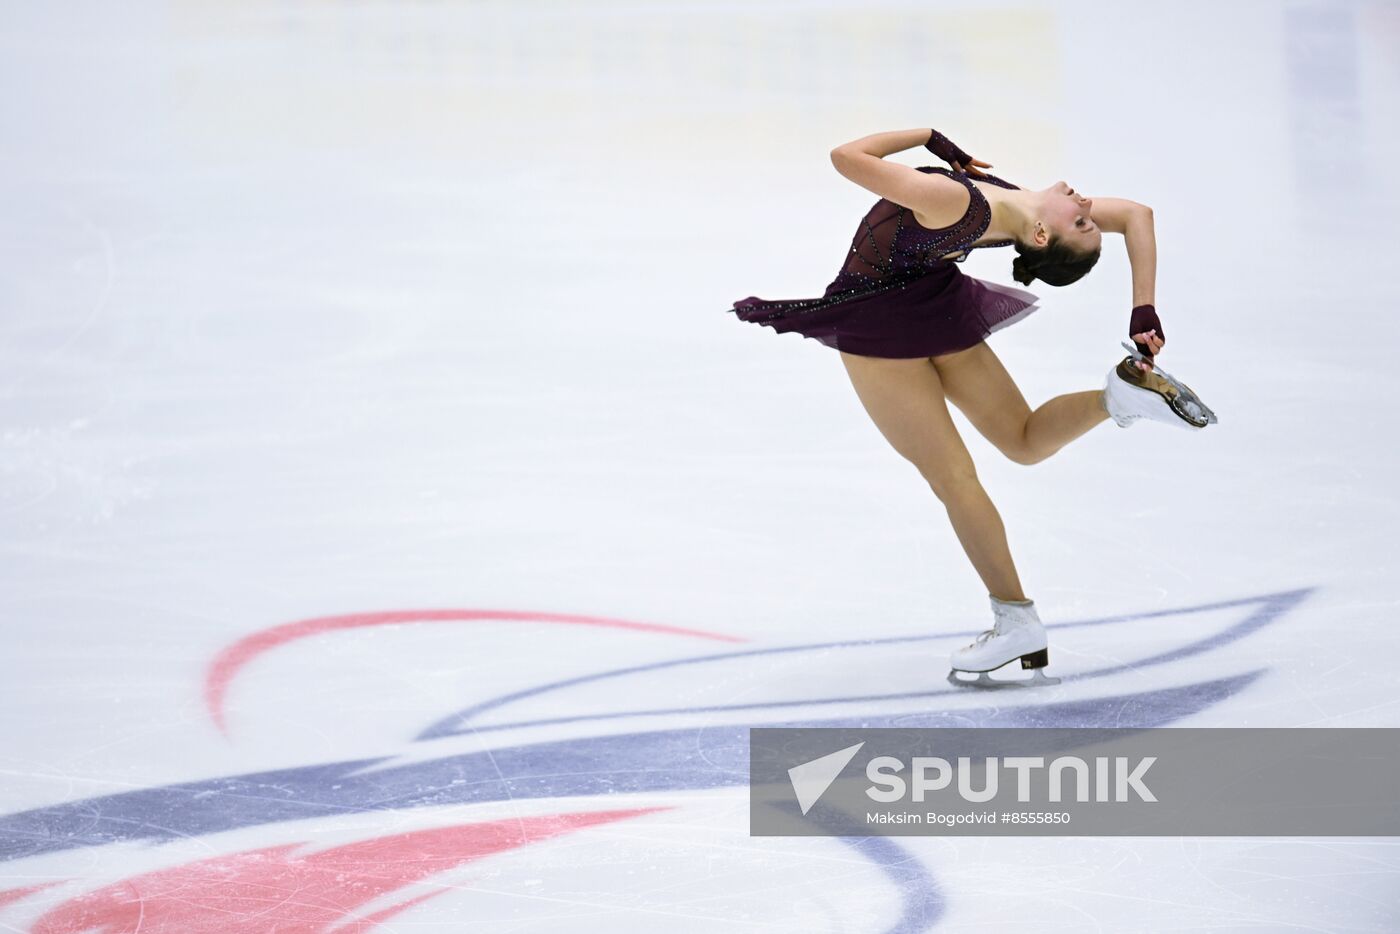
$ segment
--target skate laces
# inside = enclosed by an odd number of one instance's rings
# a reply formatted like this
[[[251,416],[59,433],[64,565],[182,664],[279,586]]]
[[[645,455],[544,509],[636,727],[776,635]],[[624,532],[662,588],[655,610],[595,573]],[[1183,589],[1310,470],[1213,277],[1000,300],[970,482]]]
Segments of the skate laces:
[[[969,646],[971,648],[983,645],[990,639],[998,635],[998,630],[994,627],[979,634]]]

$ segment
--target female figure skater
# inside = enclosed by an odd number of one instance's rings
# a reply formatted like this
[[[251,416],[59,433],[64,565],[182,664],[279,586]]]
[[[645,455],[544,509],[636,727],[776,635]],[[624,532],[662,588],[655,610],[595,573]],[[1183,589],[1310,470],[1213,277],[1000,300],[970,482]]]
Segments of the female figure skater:
[[[970,156],[935,130],[917,129],[874,134],[837,147],[830,156],[840,174],[882,197],[861,221],[841,271],[819,299],[769,301],[749,296],[729,309],[742,320],[809,337],[838,350],[861,402],[885,439],[917,468],[946,509],[955,533],[989,593],[994,625],[952,656],[951,682],[989,686],[1058,682],[1043,675],[1049,658],[1046,635],[1033,602],[1026,597],[1010,554],[1002,520],[983,488],[946,405],[950,400],[993,445],[1018,464],[1036,464],[1109,417],[1122,428],[1142,417],[1195,430],[1217,420],[1190,389],[1155,367],[1154,358],[1164,345],[1164,331],[1154,309],[1155,243],[1152,209],[1120,198],[1088,198],[1061,181],[1041,191],[1027,190],[981,171],[992,166]],[[1014,245],[1013,277],[1024,286],[1037,279],[1058,287],[1077,281],[1097,263],[1105,231],[1124,235],[1132,271],[1133,303],[1128,331],[1137,348],[1108,374],[1104,388],[1060,395],[1032,410],[986,341],[987,336],[1037,310],[1033,293],[965,276],[957,266],[975,248]],[[953,167],[910,167],[882,158],[921,144]],[[1030,682],[992,680],[986,673],[1018,659],[1033,675]],[[957,678],[957,672],[979,673],[975,682]]]

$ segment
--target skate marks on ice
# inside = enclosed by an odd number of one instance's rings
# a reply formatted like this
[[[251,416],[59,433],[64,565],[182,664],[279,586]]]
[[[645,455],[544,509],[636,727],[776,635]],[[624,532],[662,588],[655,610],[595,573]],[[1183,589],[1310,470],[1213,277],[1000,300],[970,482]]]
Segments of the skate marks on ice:
[[[456,871],[476,861],[666,809],[640,808],[631,810],[570,813],[431,828],[316,849],[304,842],[237,851],[141,872],[70,895],[22,905],[30,896],[79,881],[67,879],[0,892],[0,912],[10,903],[29,908],[38,917],[24,929],[34,934],[171,934],[261,934],[273,928],[293,934],[334,934],[338,932],[379,930],[379,924],[435,899],[458,900],[475,887],[471,884],[431,884],[432,876]],[[822,841],[832,847],[845,847],[874,867],[888,887],[894,923],[882,926],[883,934],[911,934],[933,928],[946,914],[944,894],[923,861],[887,837],[845,837]],[[585,918],[602,910],[615,919],[617,911],[592,899],[584,904]],[[561,905],[545,908],[557,924]],[[845,879],[855,878],[854,866],[846,862]],[[478,929],[483,919],[471,912],[472,929]],[[526,923],[516,916],[509,926]]]
[[[956,688],[913,692],[794,698],[739,704],[652,708],[471,726],[471,721],[526,699],[667,668],[670,683],[680,668],[707,666],[706,680],[723,682],[723,671],[712,666],[757,658],[822,651],[844,655],[855,649],[884,648],[950,636],[946,634],[746,650],[688,658],[591,674],[484,701],[424,730],[412,753],[324,763],[176,784],[68,802],[0,817],[0,862],[63,850],[137,840],[161,841],[274,823],[340,816],[356,812],[400,810],[489,802],[697,790],[742,785],[747,781],[747,732],[752,726],[907,727],[966,726],[1025,727],[1159,727],[1208,709],[1245,689],[1264,672],[1260,669],[1154,689],[1058,700],[1061,691],[1027,692],[1022,705],[930,709],[927,698],[964,692]],[[1208,609],[1237,608],[1245,611],[1243,618],[1213,634],[1138,660],[1092,668],[1066,679],[1068,685],[1202,655],[1243,638],[1282,617],[1312,591],[1305,589],[1198,606],[1058,624],[1054,632],[1181,616]],[[431,747],[459,732],[477,741],[483,734],[543,723],[576,726],[624,718],[817,708],[826,705],[855,705],[857,712],[830,717],[764,718],[597,735],[570,736],[541,742],[504,741],[485,750],[433,756]],[[919,700],[915,708],[879,709],[883,701]],[[610,695],[632,696],[625,686],[611,685]]]
[[[99,927],[109,934],[154,930],[199,934],[262,930],[273,919],[286,931],[329,932],[349,923],[372,926],[449,892],[438,904],[468,907],[473,887],[434,884],[429,878],[486,857],[528,848],[532,853],[565,835],[576,836],[586,852],[612,853],[620,841],[605,835],[610,823],[647,821],[671,809],[648,801],[617,811],[615,795],[661,796],[743,785],[747,780],[747,734],[750,726],[1161,726],[1208,709],[1254,684],[1260,669],[1160,688],[1061,701],[1058,692],[1029,692],[1022,706],[929,709],[929,696],[964,692],[952,689],[604,712],[563,718],[486,722],[533,702],[574,707],[578,693],[599,685],[614,699],[646,695],[638,680],[657,671],[676,697],[677,676],[694,671],[707,683],[734,687],[727,674],[738,664],[759,663],[770,674],[774,660],[789,659],[802,670],[824,661],[849,666],[863,652],[889,653],[890,648],[954,636],[942,635],[738,650],[597,672],[488,698],[430,726],[406,753],[229,776],[67,802],[0,818],[0,862],[30,859],[27,880],[62,876],[44,861],[47,855],[85,848],[170,843],[175,849],[118,849],[109,863],[147,865],[121,880],[63,878],[0,893],[0,911],[39,913],[28,930],[37,934],[79,934]],[[857,853],[884,882],[893,919],[870,927],[893,934],[930,930],[947,914],[943,891],[924,862],[890,838],[839,837],[823,844]],[[1214,604],[1060,624],[1054,630],[1099,632],[1114,624],[1220,610],[1244,610],[1242,619],[1165,651],[1082,671],[1079,681],[1195,657],[1239,640],[1281,617],[1310,592],[1303,590]],[[550,810],[495,822],[454,823],[317,848],[298,842],[267,845],[302,827],[305,835],[340,834],[353,815],[383,815],[355,826],[401,830],[406,821],[445,821],[433,808],[468,805],[528,807],[528,801]],[[595,736],[602,720],[668,717],[674,722],[702,718],[713,722]],[[752,719],[753,710],[789,711],[854,704],[854,715]],[[508,731],[546,722],[571,734],[545,742],[522,741]],[[464,753],[432,755],[459,737],[499,737],[493,746]],[[613,810],[561,810],[562,798],[605,800]],[[200,839],[215,853],[192,861],[182,848]],[[918,708],[891,711],[889,701],[911,698]],[[677,631],[669,635],[706,638],[715,634]],[[271,835],[250,848],[248,833]]]
[[[84,934],[98,929],[105,934],[174,934],[262,934],[273,929],[294,934],[370,929],[425,902],[454,892],[447,884],[419,892],[417,883],[474,861],[575,832],[664,810],[656,807],[627,810],[568,813],[429,828],[316,849],[303,842],[239,851],[144,872],[64,899],[40,915],[27,929],[34,934]],[[64,883],[58,882],[0,893],[0,906]]]
[[[613,802],[618,794],[661,794],[745,785],[748,778],[748,725],[676,729],[510,746],[396,767],[391,759],[338,763],[191,783],[91,799],[15,815],[0,821],[0,860],[11,861],[79,847],[187,840],[240,829],[297,822],[316,833],[322,819],[333,828],[353,813],[381,812],[397,825],[407,812],[444,806],[587,797]],[[436,849],[402,835],[366,840],[333,852],[292,853],[297,847],[264,848],[167,868],[72,896],[43,915],[35,934],[79,934],[98,921],[109,934],[151,930],[150,925],[120,926],[122,919],[158,917],[173,922],[183,934],[262,930],[270,903],[288,899],[299,919],[308,913],[297,906],[310,892],[348,918],[371,882],[384,894],[423,876],[411,873],[428,855],[439,872],[481,856],[472,825],[435,828],[422,836],[448,841]],[[1082,726],[1159,726],[1229,698],[1253,682],[1253,674],[1178,688],[1046,705],[1033,715],[1017,707],[991,710],[979,721],[988,726],[1018,726],[1044,721]],[[889,934],[928,930],[944,913],[945,901],[933,875],[917,856],[888,838],[833,838],[870,862],[893,888],[899,914]],[[544,837],[658,811],[654,808],[535,815]],[[948,725],[939,711],[924,714],[775,722],[766,725],[909,727]],[[524,833],[502,840],[489,852],[504,852],[540,839]],[[286,930],[328,931],[324,905],[317,924],[284,926]],[[201,926],[200,919],[216,918],[223,927]],[[402,901],[392,914],[419,902]],[[501,825],[524,826],[519,817]]]

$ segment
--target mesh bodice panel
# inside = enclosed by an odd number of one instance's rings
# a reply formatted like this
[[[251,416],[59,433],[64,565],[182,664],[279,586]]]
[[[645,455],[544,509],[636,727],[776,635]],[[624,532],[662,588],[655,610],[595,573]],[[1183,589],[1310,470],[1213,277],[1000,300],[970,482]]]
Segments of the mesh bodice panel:
[[[826,292],[865,291],[906,275],[917,274],[935,262],[962,262],[990,224],[991,212],[987,199],[967,175],[941,167],[921,166],[916,170],[926,173],[942,173],[964,184],[969,189],[970,203],[963,216],[953,224],[936,230],[925,228],[916,221],[912,210],[882,197],[861,220],[842,270]],[[980,179],[1010,190],[1019,187],[994,176],[985,176]],[[979,246],[1004,246],[1015,241],[1005,240]],[[945,255],[960,252],[956,259],[944,260]]]

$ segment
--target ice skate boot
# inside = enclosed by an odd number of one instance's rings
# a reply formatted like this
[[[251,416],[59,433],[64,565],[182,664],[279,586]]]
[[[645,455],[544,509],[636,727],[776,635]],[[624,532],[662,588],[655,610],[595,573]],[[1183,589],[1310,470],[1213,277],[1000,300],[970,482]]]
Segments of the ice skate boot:
[[[1134,346],[1124,342],[1123,346],[1131,352],[1108,375],[1103,393],[1104,406],[1117,425],[1126,428],[1140,417],[1167,423],[1189,430],[1198,430],[1218,421],[1216,416],[1189,387],[1174,378],[1154,363],[1151,370],[1139,369],[1135,361],[1152,361],[1138,352]]]
[[[1057,684],[1061,679],[1047,677],[1042,669],[1049,663],[1046,632],[1032,601],[1009,602],[990,597],[995,622],[992,628],[980,634],[974,642],[952,654],[948,681],[959,686],[986,687],[1025,687]],[[1018,659],[1023,669],[1033,669],[1032,678],[1023,680],[994,680],[987,673]],[[978,678],[969,680],[958,677],[959,672],[976,673]]]

